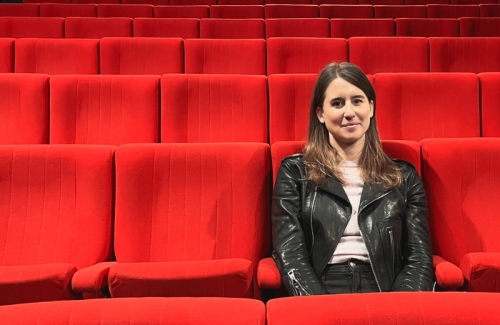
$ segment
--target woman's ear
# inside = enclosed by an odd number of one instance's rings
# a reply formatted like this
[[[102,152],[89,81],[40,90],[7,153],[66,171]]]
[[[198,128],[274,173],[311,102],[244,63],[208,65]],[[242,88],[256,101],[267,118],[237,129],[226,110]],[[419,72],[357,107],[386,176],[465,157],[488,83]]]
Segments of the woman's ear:
[[[370,118],[373,117],[374,113],[374,105],[373,101],[370,101]]]
[[[323,110],[319,107],[316,108],[316,113],[319,121],[322,123],[324,123],[323,111],[321,111]]]

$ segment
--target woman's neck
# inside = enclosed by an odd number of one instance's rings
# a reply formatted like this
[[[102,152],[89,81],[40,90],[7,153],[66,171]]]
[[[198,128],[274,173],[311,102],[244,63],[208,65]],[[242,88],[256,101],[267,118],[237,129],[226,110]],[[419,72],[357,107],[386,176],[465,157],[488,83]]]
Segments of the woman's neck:
[[[358,162],[364,145],[364,141],[357,141],[353,143],[349,144],[343,144],[331,139],[330,144],[335,148],[340,159],[342,160]]]

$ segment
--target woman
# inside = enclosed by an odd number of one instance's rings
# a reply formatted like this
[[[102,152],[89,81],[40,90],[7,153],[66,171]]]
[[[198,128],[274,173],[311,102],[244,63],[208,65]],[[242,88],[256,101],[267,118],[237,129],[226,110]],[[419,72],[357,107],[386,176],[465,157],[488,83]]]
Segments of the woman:
[[[414,167],[409,163],[399,160],[391,160],[382,150],[375,120],[375,91],[364,73],[355,65],[348,63],[333,63],[324,68],[317,79],[311,104],[308,140],[302,154],[287,157],[282,162],[275,186],[272,212],[274,257],[288,292],[292,295],[307,295],[332,293],[433,290],[432,253],[427,218],[427,202],[422,183]]]

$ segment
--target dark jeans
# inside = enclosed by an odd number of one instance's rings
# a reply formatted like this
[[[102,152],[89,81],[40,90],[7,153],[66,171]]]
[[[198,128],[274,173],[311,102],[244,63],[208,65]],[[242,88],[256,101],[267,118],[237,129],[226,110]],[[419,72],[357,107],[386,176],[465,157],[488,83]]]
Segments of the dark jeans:
[[[339,293],[350,293],[373,292],[379,292],[379,290],[370,264],[356,259],[351,259],[345,263],[335,264],[328,264],[321,276],[321,280],[330,294]]]

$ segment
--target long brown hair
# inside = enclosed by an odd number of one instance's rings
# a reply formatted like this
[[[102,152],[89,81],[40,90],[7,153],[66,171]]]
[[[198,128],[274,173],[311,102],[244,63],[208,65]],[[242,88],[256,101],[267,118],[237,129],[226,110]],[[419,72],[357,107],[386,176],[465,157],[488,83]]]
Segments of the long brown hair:
[[[325,125],[318,120],[316,109],[323,107],[326,89],[334,79],[341,78],[362,90],[367,97],[369,102],[373,102],[373,109],[375,114],[376,97],[374,88],[364,73],[354,64],[344,62],[339,64],[335,63],[329,64],[320,72],[313,91],[313,97],[311,101],[308,139],[303,152],[303,159],[307,172],[307,178],[318,185],[324,184],[329,176],[335,177],[344,184],[343,175],[338,166],[340,159],[336,149],[330,144],[328,131]],[[365,135],[365,142],[358,162],[361,176],[365,183],[370,184],[380,183],[390,190],[402,184],[402,174],[399,168],[382,149],[377,127],[376,118],[374,113]]]

